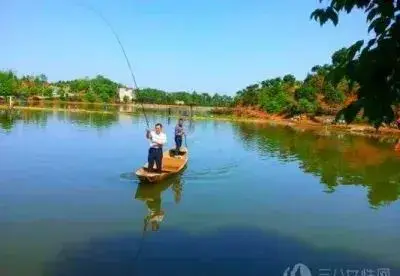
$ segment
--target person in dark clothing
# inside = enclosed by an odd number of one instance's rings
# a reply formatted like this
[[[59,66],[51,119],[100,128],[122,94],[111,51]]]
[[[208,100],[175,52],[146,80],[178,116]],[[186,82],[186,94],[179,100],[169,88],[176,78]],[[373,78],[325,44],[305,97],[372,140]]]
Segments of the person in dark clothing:
[[[148,155],[148,171],[152,173],[154,164],[155,162],[157,167],[156,172],[161,174],[162,170],[163,149],[163,145],[166,144],[167,140],[166,134],[162,132],[162,126],[159,122],[155,126],[155,130],[153,131],[147,130],[146,138],[150,140],[150,147]]]
[[[184,119],[180,118],[177,125],[176,124],[175,131],[175,141],[176,147],[175,154],[178,155],[180,151],[180,149],[182,145],[183,136],[185,133],[184,134],[183,124],[183,120]]]

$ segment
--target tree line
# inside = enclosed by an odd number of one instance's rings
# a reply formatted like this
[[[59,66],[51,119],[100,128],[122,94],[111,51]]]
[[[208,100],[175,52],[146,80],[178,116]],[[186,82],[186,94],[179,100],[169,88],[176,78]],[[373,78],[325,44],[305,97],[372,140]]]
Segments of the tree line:
[[[300,81],[290,74],[280,77],[265,80],[255,84],[250,85],[243,89],[237,92],[233,103],[237,106],[247,106],[256,107],[270,114],[286,114],[290,115],[303,114],[325,114],[337,111],[342,107],[346,100],[356,96],[357,87],[351,84],[350,80],[343,76],[337,77],[336,68],[346,59],[349,49],[343,47],[332,55],[330,64],[318,65],[312,67],[306,78]]]
[[[124,85],[117,83],[99,74],[94,78],[82,78],[73,80],[53,82],[53,83],[48,82],[47,78],[44,74],[18,77],[14,72],[10,71],[0,71],[0,96],[14,96],[20,99],[27,99],[35,97],[50,99],[58,99],[62,101],[71,101],[102,102],[107,103],[120,101],[118,92],[118,88],[126,87]],[[134,101],[153,104],[169,104],[182,103],[188,105],[225,107],[232,105],[233,98],[226,95],[204,93],[180,91],[178,92],[167,92],[159,89],[149,88],[144,88],[133,91]],[[130,97],[124,97],[123,102],[127,103]]]
[[[191,93],[187,92],[171,92],[169,93],[162,90],[155,89],[149,88],[139,89],[137,96],[138,100],[144,103],[165,104],[173,104],[180,101],[187,105],[210,106],[223,107],[227,107],[231,106],[233,102],[233,98],[231,96],[215,94],[211,96],[210,94],[206,93],[199,93],[195,91]]]

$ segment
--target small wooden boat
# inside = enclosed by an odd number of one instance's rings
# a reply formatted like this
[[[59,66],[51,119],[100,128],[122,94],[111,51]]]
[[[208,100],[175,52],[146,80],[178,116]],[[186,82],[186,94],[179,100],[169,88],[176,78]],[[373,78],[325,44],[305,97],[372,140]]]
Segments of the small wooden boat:
[[[163,153],[162,168],[162,173],[150,172],[148,170],[148,162],[143,167],[139,168],[136,172],[137,177],[142,181],[153,182],[158,182],[165,179],[170,176],[175,175],[181,171],[185,166],[188,160],[188,152],[187,148],[182,147],[177,155],[175,152],[175,149],[171,149]],[[156,169],[156,164],[154,164],[154,169]]]

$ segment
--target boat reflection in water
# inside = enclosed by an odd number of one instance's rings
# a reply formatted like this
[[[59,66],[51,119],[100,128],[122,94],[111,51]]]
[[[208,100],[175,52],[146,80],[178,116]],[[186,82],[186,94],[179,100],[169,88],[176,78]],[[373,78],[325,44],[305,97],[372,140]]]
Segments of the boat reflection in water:
[[[165,213],[162,207],[162,193],[166,191],[171,188],[174,196],[174,200],[177,205],[180,202],[181,198],[183,184],[182,181],[180,174],[158,183],[140,183],[137,187],[135,195],[135,199],[143,201],[146,205],[148,209],[148,213],[144,219],[144,227],[143,231],[148,231],[150,225],[152,231],[159,231],[160,225],[164,218]]]

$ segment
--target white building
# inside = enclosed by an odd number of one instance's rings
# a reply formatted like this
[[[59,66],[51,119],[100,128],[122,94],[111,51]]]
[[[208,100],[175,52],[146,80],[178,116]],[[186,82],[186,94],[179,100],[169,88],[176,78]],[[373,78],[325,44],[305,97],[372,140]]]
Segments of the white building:
[[[117,89],[119,90],[118,91],[119,99],[122,103],[124,101],[124,97],[127,96],[130,102],[131,101],[135,99],[135,96],[132,88],[128,88],[122,87]]]

